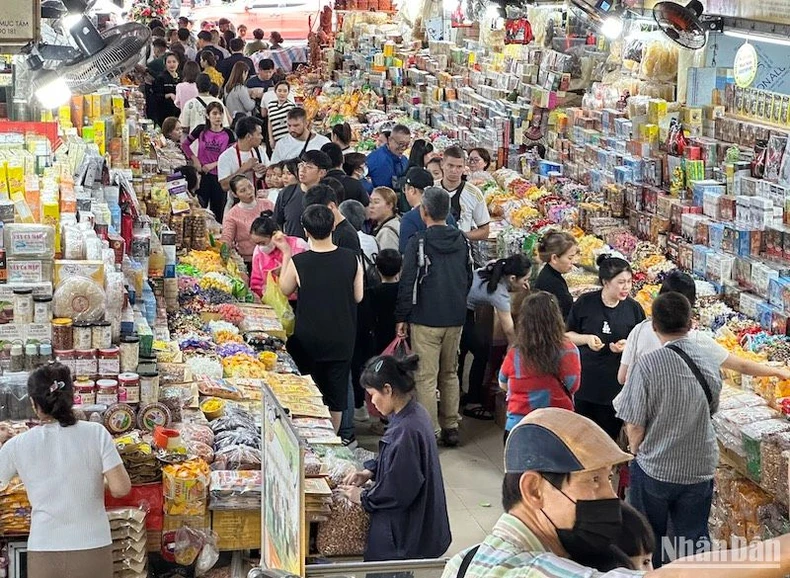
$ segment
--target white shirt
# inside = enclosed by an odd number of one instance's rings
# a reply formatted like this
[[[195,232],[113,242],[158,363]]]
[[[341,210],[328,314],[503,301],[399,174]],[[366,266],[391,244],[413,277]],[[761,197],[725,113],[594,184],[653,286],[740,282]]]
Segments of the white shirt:
[[[372,262],[375,262],[375,256],[378,254],[379,250],[378,244],[375,237],[360,231],[357,232],[363,254]]]
[[[461,214],[458,220],[458,228],[463,232],[467,233],[474,229],[482,227],[489,223],[491,219],[485,200],[485,197],[478,187],[466,181],[461,193],[460,202]],[[447,191],[451,198],[451,208],[452,206],[452,199],[457,193],[457,188],[453,190],[448,190],[442,185],[441,179],[435,182],[435,186]]]
[[[275,163],[300,157],[303,151],[312,150],[320,150],[322,146],[330,142],[326,137],[313,132],[305,148],[305,141],[298,140],[289,134],[278,141],[272,155],[272,163]]]
[[[634,327],[628,337],[626,345],[621,358],[621,364],[632,369],[641,357],[656,350],[660,349],[662,345],[652,326],[652,320],[646,319]],[[705,332],[695,330],[691,330],[688,335],[689,339],[695,341],[697,345],[705,351],[706,357],[710,357],[713,363],[718,366],[722,365],[729,355],[728,351]]]
[[[223,101],[209,95],[205,96],[201,95],[186,101],[180,115],[179,120],[183,127],[188,127],[189,132],[193,131],[197,126],[208,123],[206,115],[206,107],[212,102],[218,102],[222,105],[225,112],[223,116],[223,127],[230,127],[228,114]],[[198,99],[198,98],[205,103],[205,107]]]
[[[36,427],[10,440],[0,448],[0,482],[5,487],[14,475],[18,474],[24,484],[32,508],[31,529],[27,547],[31,551],[65,551],[101,548],[111,544],[110,528],[104,505],[104,474],[123,463],[109,433],[101,424],[79,421],[75,425],[63,428],[56,422]]]
[[[238,144],[235,144],[222,153],[219,158],[217,168],[218,180],[222,181],[237,171],[239,167],[251,158],[255,158],[256,161],[260,160],[263,164],[268,165],[269,161],[268,157],[265,151],[262,147],[258,147],[257,154],[253,153],[254,149],[247,151],[243,151],[238,148]],[[263,177],[263,173],[254,175],[251,170],[248,176],[254,183],[254,177],[260,178]]]

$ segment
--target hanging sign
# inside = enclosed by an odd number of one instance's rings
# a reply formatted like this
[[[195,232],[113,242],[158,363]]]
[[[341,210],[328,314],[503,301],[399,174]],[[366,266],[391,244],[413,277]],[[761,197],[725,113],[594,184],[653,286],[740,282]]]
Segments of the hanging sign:
[[[736,54],[733,65],[733,72],[736,85],[741,88],[749,87],[753,82],[757,74],[758,64],[758,59],[756,50],[752,44],[746,42],[741,46]]]
[[[4,2],[2,11],[0,15],[0,47],[7,49],[14,47],[18,48],[39,37],[40,5],[38,0],[15,0],[11,2]]]

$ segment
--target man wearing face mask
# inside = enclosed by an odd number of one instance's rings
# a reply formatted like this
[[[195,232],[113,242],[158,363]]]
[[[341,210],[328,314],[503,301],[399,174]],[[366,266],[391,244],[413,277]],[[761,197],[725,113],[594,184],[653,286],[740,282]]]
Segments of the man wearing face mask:
[[[445,568],[442,578],[627,578],[639,576],[650,578],[762,578],[785,576],[790,570],[790,534],[764,544],[765,551],[781,552],[777,565],[749,563],[748,547],[738,552],[716,552],[700,554],[691,559],[681,559],[649,572],[619,569],[603,573],[582,565],[573,560],[594,560],[616,540],[622,523],[622,506],[613,489],[610,478],[612,467],[630,460],[632,456],[623,452],[600,427],[587,418],[564,409],[546,408],[533,411],[512,429],[505,448],[505,477],[503,483],[503,506],[505,511],[483,543],[453,557]]]

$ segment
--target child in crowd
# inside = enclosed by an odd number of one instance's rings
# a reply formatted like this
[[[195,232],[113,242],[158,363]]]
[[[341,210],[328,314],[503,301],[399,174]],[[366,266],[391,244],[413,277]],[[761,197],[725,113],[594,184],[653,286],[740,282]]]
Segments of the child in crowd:
[[[371,289],[369,297],[375,331],[376,351],[380,353],[395,339],[395,319],[394,314],[398,291],[400,274],[402,265],[402,257],[398,250],[392,249],[384,249],[377,254],[375,261],[375,266],[381,278],[381,284]]]
[[[273,217],[273,211],[264,211],[253,222],[250,229],[250,238],[256,245],[253,255],[250,288],[256,295],[262,296],[265,290],[269,271],[276,277],[279,277],[284,255],[277,245],[282,237],[291,248],[291,255],[300,254],[308,249],[308,243],[299,237],[288,236],[283,233]]]
[[[607,548],[584,560],[576,559],[574,561],[585,566],[594,568],[601,572],[608,572],[620,568],[639,571],[653,571],[652,557],[654,551],[657,546],[655,536],[646,518],[638,511],[627,503],[621,502],[622,522],[619,534]]]
[[[222,232],[221,241],[236,249],[247,266],[248,275],[252,270],[253,255],[256,245],[250,234],[251,227],[255,219],[264,211],[273,211],[273,203],[266,199],[256,199],[255,189],[251,181],[244,175],[238,175],[230,180],[230,189],[233,195],[240,201],[229,210],[225,212],[222,224]]]
[[[283,185],[283,162],[278,162],[268,167],[265,176],[265,183],[268,190],[268,199],[274,203],[276,203],[277,197]]]

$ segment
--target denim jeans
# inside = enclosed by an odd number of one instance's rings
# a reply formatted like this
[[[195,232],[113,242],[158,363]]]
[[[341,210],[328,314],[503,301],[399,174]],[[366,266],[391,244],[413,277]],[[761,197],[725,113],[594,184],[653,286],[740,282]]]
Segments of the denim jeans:
[[[709,544],[708,518],[710,514],[713,491],[713,480],[687,485],[659,481],[646,474],[634,460],[630,465],[631,484],[629,498],[629,503],[645,515],[653,530],[657,542],[653,555],[653,564],[656,569],[671,561],[664,553],[662,546],[662,539],[668,536],[668,524],[671,523],[674,544],[681,556],[693,552],[685,552],[678,547],[682,544]],[[703,551],[705,547],[696,547],[696,551]]]
[[[349,374],[348,385],[348,405],[346,410],[342,414],[341,422],[338,434],[343,440],[351,440],[355,438],[354,413],[355,406],[354,399],[354,391],[351,378]]]

